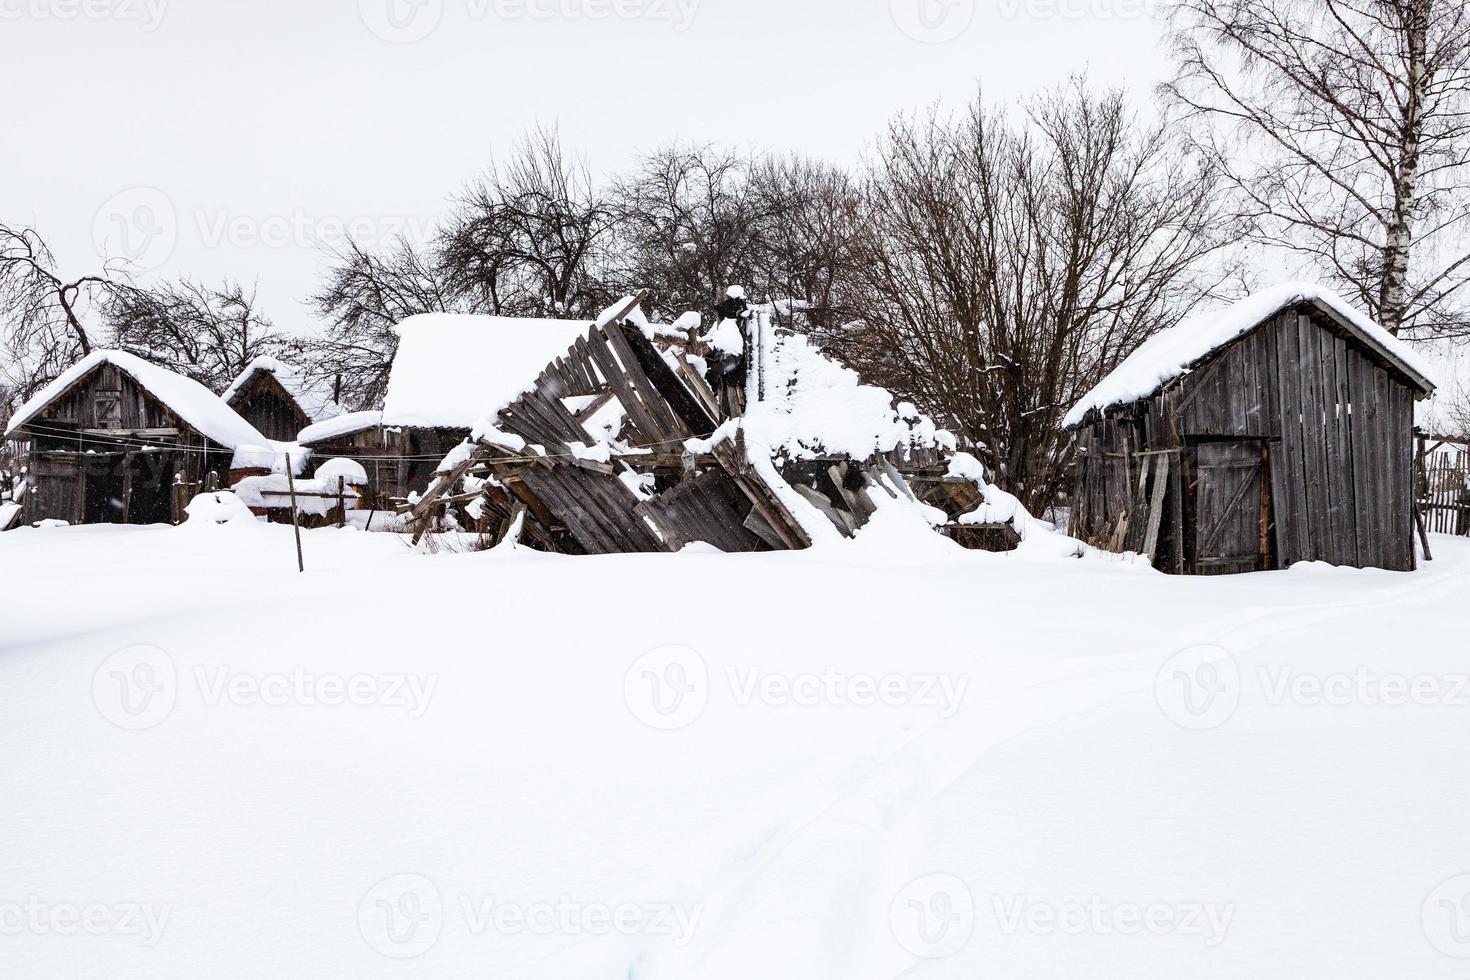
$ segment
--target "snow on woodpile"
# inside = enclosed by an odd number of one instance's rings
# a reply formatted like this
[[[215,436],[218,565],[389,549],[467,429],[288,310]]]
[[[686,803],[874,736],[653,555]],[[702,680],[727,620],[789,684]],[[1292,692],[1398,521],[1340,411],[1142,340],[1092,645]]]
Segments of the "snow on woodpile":
[[[217,525],[233,523],[255,523],[258,519],[235,493],[227,491],[217,491],[197,495],[186,507],[186,525],[191,527]]]
[[[959,517],[958,523],[962,525],[1006,525],[1012,528],[1020,540],[1018,549],[1044,556],[1067,557],[1082,557],[1095,552],[1082,542],[1059,532],[1052,524],[1035,518],[1019,499],[989,482],[983,464],[970,453],[957,453],[950,459],[949,476],[971,481],[981,493],[983,501],[978,508]]]
[[[411,317],[394,328],[401,340],[392,365],[381,423],[390,426],[469,429],[521,395],[547,365],[587,333],[592,324],[588,321],[519,318],[435,313]]]
[[[231,470],[266,469],[278,474],[285,474],[288,459],[293,475],[299,475],[304,472],[312,456],[312,451],[296,443],[279,442],[262,438],[261,443],[249,443],[236,447],[231,463]]]
[[[324,381],[311,379],[301,370],[274,357],[260,356],[251,361],[221,396],[228,404],[258,373],[270,373],[313,423],[320,422],[343,414],[343,408],[332,397],[331,386]]]
[[[379,411],[362,411],[342,414],[304,428],[298,435],[298,442],[302,444],[311,444],[351,435],[378,427],[382,424],[383,413]]]
[[[895,404],[894,395],[882,388],[861,383],[856,372],[819,352],[803,335],[790,334],[766,340],[765,400],[749,397],[742,426],[748,443],[766,446],[773,455],[793,460],[841,454],[859,460],[896,450],[954,448],[954,439],[908,403]]]
[[[124,351],[112,350],[95,350],[72,366],[38,392],[15,413],[6,431],[8,435],[32,419],[48,404],[100,365],[111,364],[129,376],[185,422],[214,442],[231,449],[248,444],[264,444],[269,441],[216,395],[198,382]]]
[[[349,484],[341,494],[335,478],[328,484],[318,479],[297,479],[291,482],[282,473],[266,476],[246,477],[232,488],[235,495],[249,508],[260,510],[290,510],[293,494],[298,513],[313,516],[324,516],[336,507],[341,496],[351,509],[360,495]]]
[[[1301,282],[1287,282],[1257,293],[1223,310],[1192,317],[1149,338],[1070,410],[1062,425],[1067,428],[1081,424],[1093,409],[1101,410],[1149,397],[1167,383],[1188,373],[1196,364],[1230,342],[1247,333],[1277,313],[1300,302],[1315,300],[1355,326],[1372,344],[1426,378],[1433,378],[1431,364],[1418,352],[1380,326],[1335,293],[1320,286]]]

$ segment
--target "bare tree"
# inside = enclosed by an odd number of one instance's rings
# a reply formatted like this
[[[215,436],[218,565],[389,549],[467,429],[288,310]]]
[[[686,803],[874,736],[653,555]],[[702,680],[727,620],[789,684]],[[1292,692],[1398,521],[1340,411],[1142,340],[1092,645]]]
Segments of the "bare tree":
[[[766,248],[763,233],[768,223],[770,201],[764,200],[752,181],[752,161],[739,153],[711,145],[672,144],[641,159],[632,172],[616,182],[613,193],[618,219],[618,245],[614,281],[619,291],[645,287],[658,314],[668,316],[713,305],[728,285],[737,283],[759,289]]]
[[[1004,484],[1038,512],[1053,504],[1064,490],[1072,448],[1059,423],[1068,408],[1149,335],[1176,320],[1208,288],[1204,268],[1226,238],[1213,175],[1179,150],[1165,123],[1143,125],[1126,111],[1122,92],[1093,95],[1078,80],[1034,102],[1022,121],[986,109],[978,99],[958,120],[937,114],[893,120],[868,183],[862,248],[851,293],[864,315],[833,342],[867,376],[913,398],[989,461]]]
[[[1465,284],[1470,254],[1464,238],[1470,215],[1470,14],[1463,0],[1185,0],[1177,7],[1174,39],[1181,69],[1164,91],[1198,118],[1200,144],[1223,166],[1240,194],[1258,240],[1303,254],[1393,332],[1417,326],[1464,333],[1470,326],[1453,301]]]
[[[106,296],[117,284],[107,272],[71,278],[60,272],[48,246],[34,229],[0,224],[0,332],[0,360],[7,382],[24,398],[58,375],[67,365],[91,352],[94,343],[82,319],[91,305]]]
[[[864,218],[861,189],[850,175],[828,164],[796,157],[759,159],[755,162],[751,176],[758,205],[760,251],[752,260],[760,269],[749,283],[776,300],[787,300],[788,323],[822,340],[858,315],[845,287],[858,270],[860,229]]]
[[[595,272],[612,224],[612,213],[595,186],[585,163],[567,153],[555,129],[536,129],[527,135],[507,162],[495,166],[455,202],[455,210],[439,242],[438,259],[448,282],[459,295],[470,297],[475,306],[493,314],[547,317],[592,315],[608,301]]]
[[[429,312],[482,312],[470,301],[457,296],[435,257],[401,239],[385,253],[377,254],[352,241],[335,254],[335,262],[323,287],[311,298],[312,306],[327,323],[324,333],[301,344],[298,352],[309,375],[323,380],[342,377],[342,401],[360,409],[381,404],[398,338],[392,327],[410,316]]]
[[[223,390],[256,356],[281,354],[286,339],[257,308],[255,291],[228,281],[215,288],[185,279],[153,288],[124,287],[113,290],[105,309],[110,345],[148,359],[194,379],[216,391]]]

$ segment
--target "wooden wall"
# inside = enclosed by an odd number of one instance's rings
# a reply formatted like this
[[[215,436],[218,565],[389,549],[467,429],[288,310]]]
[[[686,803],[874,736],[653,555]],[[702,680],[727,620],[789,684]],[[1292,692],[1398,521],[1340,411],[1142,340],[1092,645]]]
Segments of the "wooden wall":
[[[1406,379],[1308,305],[1281,314],[1233,342],[1182,379],[1148,399],[1113,410],[1077,430],[1078,462],[1071,528],[1076,536],[1110,550],[1150,551],[1158,568],[1179,572],[1208,573],[1196,552],[1201,527],[1246,535],[1250,515],[1202,513],[1200,507],[1264,506],[1268,538],[1258,567],[1283,567],[1307,559],[1342,565],[1407,570],[1414,568],[1411,487],[1414,390]],[[1235,467],[1238,494],[1217,494],[1212,481],[1227,468]],[[1259,455],[1260,492],[1239,482],[1251,453]],[[1200,446],[1212,447],[1202,470]],[[1246,570],[1224,562],[1216,571]]]

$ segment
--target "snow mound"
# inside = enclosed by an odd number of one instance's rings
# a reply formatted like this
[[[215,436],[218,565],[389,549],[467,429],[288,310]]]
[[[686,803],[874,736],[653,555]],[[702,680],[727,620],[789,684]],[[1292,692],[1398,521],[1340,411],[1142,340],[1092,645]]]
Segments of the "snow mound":
[[[1039,556],[1068,558],[1085,557],[1094,551],[1081,541],[1061,533],[1052,524],[1035,518],[1015,496],[990,483],[979,460],[969,453],[957,453],[950,461],[948,476],[970,480],[981,493],[983,501],[976,509],[959,517],[958,524],[973,526],[992,524],[1009,525],[1021,540],[1017,550]]]
[[[369,482],[365,468],[357,461],[345,458],[333,458],[324,463],[316,470],[315,479],[318,484],[329,487],[336,485],[339,478],[348,486],[365,487]]]
[[[186,507],[186,525],[191,527],[235,523],[257,523],[257,518],[235,493],[227,491],[218,491],[200,494],[194,497]]]

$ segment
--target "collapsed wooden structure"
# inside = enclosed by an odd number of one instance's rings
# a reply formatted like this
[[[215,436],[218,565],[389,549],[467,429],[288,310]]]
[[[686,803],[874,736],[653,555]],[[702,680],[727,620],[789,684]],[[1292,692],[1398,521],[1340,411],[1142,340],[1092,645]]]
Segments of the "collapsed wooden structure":
[[[1188,574],[1222,574],[1282,568],[1303,560],[1405,571],[1414,568],[1413,418],[1415,401],[1435,390],[1412,351],[1331,293],[1289,283],[1201,323],[1187,322],[1149,341],[1067,417],[1076,434],[1078,455],[1070,534],[1102,549],[1144,553],[1163,571]]]
[[[698,337],[647,325],[635,296],[590,326],[564,353],[548,363],[527,390],[476,426],[471,438],[446,457],[426,493],[405,507],[417,537],[442,524],[477,530],[491,543],[512,539],[546,551],[575,554],[676,551],[700,541],[728,552],[802,549],[824,536],[852,536],[876,510],[870,491],[919,502],[901,468],[930,479],[930,486],[943,488],[948,478],[931,423],[925,437],[902,434],[860,456],[817,448],[782,460],[779,471],[769,445],[750,446],[749,419],[729,416],[705,378]],[[736,406],[761,398],[766,348],[776,342],[768,323],[760,320],[748,390]]]

